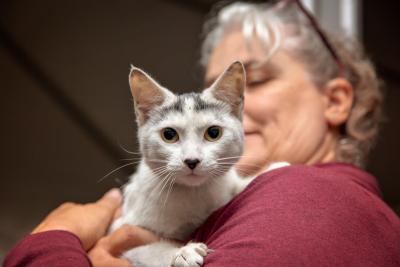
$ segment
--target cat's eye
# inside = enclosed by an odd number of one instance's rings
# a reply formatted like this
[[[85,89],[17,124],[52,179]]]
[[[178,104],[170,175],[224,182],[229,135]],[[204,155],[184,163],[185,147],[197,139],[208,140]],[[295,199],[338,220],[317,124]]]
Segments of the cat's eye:
[[[204,138],[208,141],[212,142],[218,140],[222,135],[222,128],[219,126],[210,126],[206,131],[204,135]]]
[[[178,141],[179,140],[179,136],[176,130],[172,128],[168,127],[161,130],[161,136],[164,141],[168,143],[174,143]]]

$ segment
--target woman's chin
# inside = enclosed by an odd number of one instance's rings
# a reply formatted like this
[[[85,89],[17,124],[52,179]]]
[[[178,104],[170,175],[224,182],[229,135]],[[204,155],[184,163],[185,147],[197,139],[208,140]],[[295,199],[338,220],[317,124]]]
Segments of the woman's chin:
[[[264,145],[263,143],[263,139],[261,135],[256,133],[252,133],[248,134],[245,134],[244,140],[245,150],[251,150],[254,148],[256,148]]]

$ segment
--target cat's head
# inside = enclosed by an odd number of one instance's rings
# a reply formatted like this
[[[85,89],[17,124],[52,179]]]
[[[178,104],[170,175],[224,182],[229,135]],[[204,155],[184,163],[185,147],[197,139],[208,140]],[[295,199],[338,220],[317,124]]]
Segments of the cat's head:
[[[147,164],[160,179],[174,179],[175,183],[188,186],[198,186],[227,172],[236,162],[242,154],[243,146],[243,131],[241,122],[244,97],[245,73],[242,63],[236,61],[226,69],[210,87],[205,89],[202,93],[193,93],[176,95],[160,85],[142,70],[132,67],[130,75],[130,88],[133,96],[138,127],[138,136],[142,155]]]

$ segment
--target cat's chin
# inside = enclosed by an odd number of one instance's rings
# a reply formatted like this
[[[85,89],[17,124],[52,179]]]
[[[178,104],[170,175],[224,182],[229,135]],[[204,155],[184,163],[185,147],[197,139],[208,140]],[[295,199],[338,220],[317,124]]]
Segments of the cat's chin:
[[[193,174],[186,174],[181,176],[178,181],[175,181],[181,185],[185,186],[194,187],[200,186],[205,183],[208,179],[208,177],[206,176],[201,175],[192,173]]]

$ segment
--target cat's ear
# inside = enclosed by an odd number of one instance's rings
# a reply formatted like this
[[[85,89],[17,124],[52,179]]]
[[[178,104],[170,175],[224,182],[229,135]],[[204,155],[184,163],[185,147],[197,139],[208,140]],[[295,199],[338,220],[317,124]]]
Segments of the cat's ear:
[[[236,61],[229,66],[217,79],[207,90],[210,90],[211,94],[218,100],[228,103],[231,107],[233,115],[237,116],[240,120],[242,117],[242,113],[244,101],[244,93],[246,81],[244,65],[240,62]]]
[[[142,70],[131,65],[131,71],[129,75],[129,82],[131,91],[134,101],[135,110],[137,121],[140,126],[144,124],[147,120],[149,118],[149,114],[152,109],[162,104],[167,97],[173,95],[171,92],[164,88],[160,85],[146,73]]]

